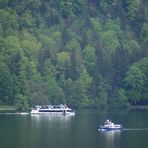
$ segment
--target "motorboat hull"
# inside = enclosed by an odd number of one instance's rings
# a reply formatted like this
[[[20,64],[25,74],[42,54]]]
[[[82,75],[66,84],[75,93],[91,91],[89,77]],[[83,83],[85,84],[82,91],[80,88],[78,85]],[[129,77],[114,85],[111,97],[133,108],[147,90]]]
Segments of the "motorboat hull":
[[[124,128],[120,127],[102,127],[102,125],[99,129],[99,131],[108,131],[117,130],[115,131],[119,130],[122,130]]]

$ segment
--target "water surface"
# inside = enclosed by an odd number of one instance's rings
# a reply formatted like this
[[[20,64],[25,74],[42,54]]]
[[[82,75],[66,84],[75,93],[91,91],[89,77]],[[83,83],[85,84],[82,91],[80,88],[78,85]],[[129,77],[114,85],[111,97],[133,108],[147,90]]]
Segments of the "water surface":
[[[148,147],[148,111],[116,111],[102,112],[95,110],[81,110],[77,111],[75,116],[58,116],[36,115],[32,115],[6,114],[0,113],[0,148],[61,148],[144,148]],[[103,124],[106,119],[110,119],[116,123],[124,124],[123,125],[125,129],[123,131],[119,131],[113,132],[115,131],[99,132],[98,129],[99,125]]]

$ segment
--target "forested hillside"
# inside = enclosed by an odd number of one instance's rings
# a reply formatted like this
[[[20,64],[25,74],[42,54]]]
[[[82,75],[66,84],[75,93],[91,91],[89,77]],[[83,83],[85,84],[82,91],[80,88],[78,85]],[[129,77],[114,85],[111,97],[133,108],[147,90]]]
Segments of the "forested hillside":
[[[0,104],[15,104],[18,109],[25,109],[35,104],[50,104],[65,103],[74,107],[92,107],[105,108],[110,105],[125,106],[131,104],[148,104],[148,0],[0,0]]]

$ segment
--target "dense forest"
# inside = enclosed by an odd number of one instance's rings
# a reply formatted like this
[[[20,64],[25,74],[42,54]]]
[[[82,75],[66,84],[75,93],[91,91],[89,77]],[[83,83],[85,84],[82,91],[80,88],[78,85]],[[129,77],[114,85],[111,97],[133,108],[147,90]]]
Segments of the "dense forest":
[[[11,104],[16,106],[16,108],[24,110],[35,104],[55,104],[64,103],[74,107],[83,107],[106,108],[110,106],[126,107],[132,105],[143,105],[148,104],[148,0],[0,0],[0,104]]]

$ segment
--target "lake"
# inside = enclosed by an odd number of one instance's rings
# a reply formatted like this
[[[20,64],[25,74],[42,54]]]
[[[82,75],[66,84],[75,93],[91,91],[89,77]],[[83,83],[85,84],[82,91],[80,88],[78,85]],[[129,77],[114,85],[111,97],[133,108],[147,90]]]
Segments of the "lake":
[[[136,111],[115,111],[101,112],[97,110],[77,110],[75,116],[58,116],[36,115],[27,115],[11,114],[0,113],[0,148],[148,148],[148,110]],[[106,119],[110,119],[116,123],[122,124],[125,130],[119,131],[113,132],[115,131],[99,132],[98,129],[99,125],[103,124]]]

